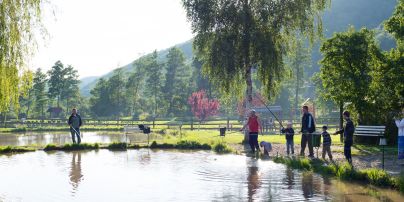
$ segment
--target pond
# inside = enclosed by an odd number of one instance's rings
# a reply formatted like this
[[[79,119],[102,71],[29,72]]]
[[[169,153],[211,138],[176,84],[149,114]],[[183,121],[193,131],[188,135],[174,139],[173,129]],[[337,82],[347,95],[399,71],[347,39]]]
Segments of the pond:
[[[39,145],[46,145],[51,143],[56,144],[62,145],[66,143],[72,143],[70,132],[66,131],[67,132],[37,132],[15,133],[0,133],[0,146],[9,145],[16,146]],[[98,131],[96,132],[82,132],[82,143],[109,143],[116,142],[147,143],[147,135],[142,133],[130,133],[126,134],[123,132]],[[161,136],[154,134],[150,134],[150,140],[153,140],[157,138],[161,138]]]
[[[49,152],[39,151],[8,156],[0,155],[0,201],[300,201],[304,200],[313,201],[404,201],[404,197],[397,192],[388,190],[376,189],[361,185],[342,182],[337,180],[329,179],[313,173],[303,173],[297,170],[288,169],[283,165],[269,161],[259,160],[240,155],[218,155],[212,152],[202,151],[193,152],[187,151],[141,149],[115,152],[105,150],[73,152]]]

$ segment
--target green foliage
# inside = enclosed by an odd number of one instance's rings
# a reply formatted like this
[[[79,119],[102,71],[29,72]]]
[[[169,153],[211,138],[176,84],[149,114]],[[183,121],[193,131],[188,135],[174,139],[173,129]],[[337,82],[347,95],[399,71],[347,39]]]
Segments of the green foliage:
[[[54,144],[49,144],[45,146],[43,150],[46,151],[58,150],[65,151],[71,151],[82,150],[86,150],[99,149],[99,145],[98,143],[92,144],[87,143],[83,143],[81,144],[66,144],[62,146],[57,146]]]
[[[212,146],[214,151],[218,153],[233,153],[234,151],[234,149],[233,149],[227,144],[223,142],[218,142],[216,143]]]
[[[166,113],[167,116],[177,116],[184,113],[188,109],[187,104],[187,98],[191,93],[191,89],[187,89],[187,83],[190,81],[188,80],[191,76],[191,72],[185,63],[185,58],[183,52],[175,47],[170,49],[166,58],[167,59],[166,66],[165,82],[163,88],[162,88],[165,105],[167,110]]]
[[[128,146],[128,144],[123,142],[115,142],[110,144],[106,147],[110,150],[127,150]]]
[[[401,52],[403,52],[404,50],[404,0],[399,0],[395,10],[392,16],[385,23],[385,29],[395,37],[398,43],[398,47]]]
[[[267,95],[272,96],[284,72],[283,57],[287,50],[288,46],[298,31],[312,40],[316,34],[315,28],[321,33],[321,22],[320,13],[326,6],[326,0],[304,1],[266,1],[262,0],[256,1],[237,1],[227,0],[223,1],[211,0],[204,1],[190,0],[183,0],[183,4],[186,10],[187,16],[191,22],[193,31],[196,35],[193,43],[198,55],[204,62],[204,73],[209,76],[210,80],[222,88],[224,92],[229,92],[241,94],[245,85],[251,86],[248,79],[252,66],[257,67],[258,78],[263,85]]]
[[[370,184],[378,186],[390,186],[393,184],[392,181],[391,177],[383,170],[372,168],[374,169],[369,169],[358,171],[359,174],[357,175],[361,176],[365,176],[365,177],[369,182]]]
[[[78,76],[78,72],[69,64],[66,68],[61,61],[57,61],[48,72],[49,79],[48,82],[48,95],[51,100],[56,98],[57,102],[57,106],[60,107],[60,102],[65,101],[66,113],[70,112],[68,108],[73,104],[76,103],[79,98],[79,89],[78,85],[79,83]]]
[[[35,149],[33,148],[17,146],[0,146],[0,154],[15,153],[24,152],[28,152],[35,151]]]
[[[346,32],[333,34],[335,35],[323,43],[320,49],[324,56],[320,63],[322,66],[319,75],[321,79],[324,91],[321,93],[324,97],[332,99],[335,103],[348,102],[352,102],[352,104],[358,113],[360,121],[366,117],[366,110],[369,106],[366,99],[369,95],[369,88],[371,81],[370,71],[373,65],[374,67],[374,56],[380,54],[380,50],[377,48],[372,32],[364,28],[359,31],[355,31],[352,27]]]
[[[23,66],[31,53],[34,43],[35,27],[42,27],[41,20],[41,0],[5,0],[0,2],[0,83],[0,112],[4,112],[9,111],[11,107],[18,109],[19,97],[24,89],[27,89],[24,85],[25,79],[20,77],[26,69]]]
[[[46,88],[47,79],[46,74],[43,73],[39,67],[35,73],[33,81],[33,90],[35,106],[35,111],[38,115],[39,113],[41,117],[44,118],[45,114],[45,110],[44,110],[47,100],[45,88]]]

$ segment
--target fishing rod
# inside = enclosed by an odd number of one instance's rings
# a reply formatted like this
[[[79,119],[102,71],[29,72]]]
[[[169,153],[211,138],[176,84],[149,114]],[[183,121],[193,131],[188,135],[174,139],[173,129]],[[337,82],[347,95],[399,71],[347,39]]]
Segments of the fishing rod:
[[[272,115],[272,116],[276,117],[275,118],[278,122],[282,128],[284,128],[281,122],[277,117],[270,109],[262,99],[258,96],[256,96],[258,99],[267,109]]]

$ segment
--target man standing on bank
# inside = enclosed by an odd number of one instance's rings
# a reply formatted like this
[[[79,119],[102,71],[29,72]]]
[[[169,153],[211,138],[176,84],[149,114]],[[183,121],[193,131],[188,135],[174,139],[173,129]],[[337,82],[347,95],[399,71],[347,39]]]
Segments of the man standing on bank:
[[[77,137],[77,143],[79,144],[81,143],[80,132],[80,128],[82,124],[82,120],[80,116],[80,115],[77,114],[77,109],[73,107],[71,116],[69,118],[68,123],[70,127],[71,137],[72,135],[72,141],[75,145],[76,143],[75,137]]]
[[[345,119],[346,123],[343,129],[340,130],[335,133],[336,134],[343,134],[344,140],[344,154],[348,163],[352,166],[351,147],[353,144],[353,134],[355,130],[354,124],[350,118],[350,114],[348,111],[344,111],[343,114],[343,118]]]
[[[312,136],[315,131],[316,126],[315,125],[315,121],[311,113],[308,112],[308,106],[303,106],[302,110],[303,112],[301,128],[302,137],[301,138],[301,150],[300,155],[303,156],[304,156],[305,152],[306,144],[308,144],[309,150],[309,156],[307,157],[313,158],[314,156],[312,141]]]

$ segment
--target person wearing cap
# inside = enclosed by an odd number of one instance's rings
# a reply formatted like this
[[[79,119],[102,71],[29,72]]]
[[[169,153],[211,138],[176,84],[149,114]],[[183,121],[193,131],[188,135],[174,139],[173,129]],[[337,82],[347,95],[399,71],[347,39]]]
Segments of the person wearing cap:
[[[353,165],[352,163],[351,148],[352,144],[353,146],[353,134],[355,130],[354,124],[350,118],[350,114],[348,111],[344,111],[343,113],[343,117],[346,122],[344,128],[334,133],[335,134],[343,134],[344,140],[344,154],[346,159],[351,166]]]
[[[253,153],[255,153],[256,150],[259,151],[258,138],[259,129],[260,130],[262,134],[262,127],[260,123],[259,117],[256,114],[255,110],[251,110],[250,114],[248,118],[247,122],[240,130],[240,131],[244,130],[248,125],[249,137],[249,144]]]
[[[292,156],[294,153],[294,131],[292,127],[292,122],[288,122],[287,124],[287,128],[286,129],[284,128],[281,129],[281,133],[284,133],[285,135],[286,140],[287,154],[289,155],[291,150]]]

